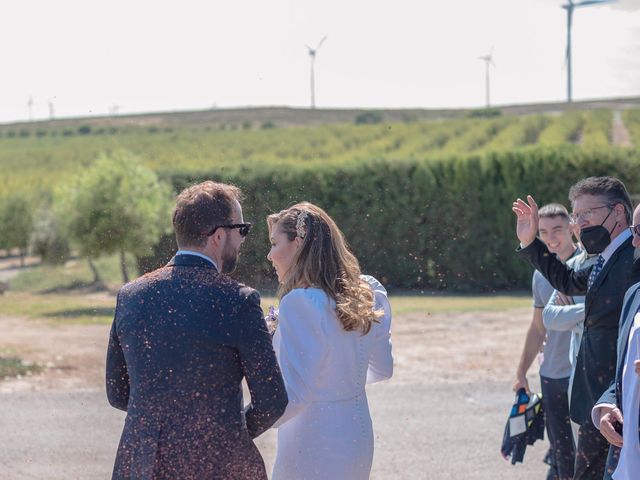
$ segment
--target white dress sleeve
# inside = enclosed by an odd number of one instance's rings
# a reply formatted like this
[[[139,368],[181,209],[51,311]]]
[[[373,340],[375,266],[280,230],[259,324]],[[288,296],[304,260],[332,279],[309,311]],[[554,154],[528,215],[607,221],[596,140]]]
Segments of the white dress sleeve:
[[[369,283],[374,292],[376,310],[383,309],[383,316],[379,318],[380,324],[374,324],[369,334],[374,335],[374,340],[368,367],[366,383],[369,384],[374,383],[391,378],[393,374],[393,361],[391,337],[391,329],[392,313],[386,290],[378,280],[371,276],[363,274],[362,278]]]
[[[278,353],[278,358],[288,397],[288,404],[284,413],[274,425],[275,429],[303,411],[316,397],[313,381],[318,378],[327,352],[326,332],[324,330],[324,318],[326,314],[316,298],[311,297],[312,293],[297,289],[282,297],[279,308],[279,323],[276,335],[280,335]]]

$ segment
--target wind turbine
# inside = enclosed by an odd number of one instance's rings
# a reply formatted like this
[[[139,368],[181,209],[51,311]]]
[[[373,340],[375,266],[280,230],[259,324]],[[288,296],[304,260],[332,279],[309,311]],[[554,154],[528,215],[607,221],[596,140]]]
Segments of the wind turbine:
[[[310,58],[310,78],[311,100],[311,108],[315,110],[315,79],[314,66],[315,62],[316,54],[318,50],[327,38],[327,35],[325,35],[318,44],[315,48],[311,48],[310,46],[306,45]]]
[[[485,75],[486,91],[486,107],[489,108],[490,106],[490,65],[496,66],[494,62],[492,57],[493,53],[493,47],[488,55],[478,57],[479,59],[484,61],[486,69]]]
[[[568,0],[568,3],[561,7],[567,10],[567,42],[566,53],[567,75],[567,102],[572,103],[572,68],[571,45],[571,40],[572,24],[573,12],[575,8],[614,2],[617,0],[584,0],[575,4],[572,0]]]
[[[29,113],[29,121],[32,122],[33,120],[33,108],[34,102],[32,96],[30,96],[28,101],[27,104],[28,109]]]

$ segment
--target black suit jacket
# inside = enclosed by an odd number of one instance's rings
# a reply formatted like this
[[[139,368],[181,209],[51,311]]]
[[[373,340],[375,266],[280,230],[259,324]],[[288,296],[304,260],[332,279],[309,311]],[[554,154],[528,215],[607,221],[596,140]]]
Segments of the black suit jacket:
[[[634,259],[634,250],[631,237],[620,245],[606,263],[591,288],[587,291],[588,277],[592,267],[577,271],[572,270],[551,254],[543,242],[537,239],[525,249],[518,249],[518,254],[527,260],[546,277],[554,288],[568,295],[585,295],[585,315],[584,330],[576,362],[570,405],[571,419],[580,424],[590,421],[592,407],[614,379],[616,368],[616,348],[618,333],[618,325],[625,292],[633,284],[640,281],[640,269]]]
[[[108,400],[114,407],[128,411],[114,467],[113,479],[267,479],[264,464],[252,440],[272,425],[284,411],[287,403],[286,391],[263,317],[258,292],[218,273],[208,260],[192,255],[176,255],[168,265],[124,286],[119,293],[107,354],[106,384]],[[252,400],[245,417],[243,412],[241,382],[244,376],[247,380]]]
[[[604,392],[596,404],[603,404],[603,403],[615,405],[622,411],[623,409],[622,397],[623,387],[623,374],[627,353],[630,332],[634,323],[634,319],[640,308],[640,282],[629,288],[625,295],[624,304],[620,321],[617,349],[617,362],[615,379],[611,384],[608,390]],[[637,429],[640,435],[640,422]],[[632,369],[635,367],[630,365]]]

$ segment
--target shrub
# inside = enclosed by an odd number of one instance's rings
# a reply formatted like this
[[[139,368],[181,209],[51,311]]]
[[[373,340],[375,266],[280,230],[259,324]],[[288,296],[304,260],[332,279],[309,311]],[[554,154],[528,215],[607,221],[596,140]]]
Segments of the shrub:
[[[360,113],[355,117],[354,122],[356,125],[377,124],[382,123],[383,119],[382,115],[378,112],[374,112],[368,111],[370,112],[364,112]]]
[[[30,196],[24,193],[19,192],[15,192],[0,201],[0,247],[8,248],[18,248],[20,252],[22,263],[26,254],[33,225],[32,202]]]
[[[214,171],[197,175],[173,172],[170,179],[177,191],[192,183],[210,178],[237,184],[248,194],[243,207],[245,217],[256,224],[244,245],[238,271],[239,278],[261,285],[273,277],[267,258],[268,244],[265,216],[304,199],[316,203],[334,217],[360,261],[364,271],[378,277],[392,288],[428,288],[485,291],[525,288],[529,285],[531,270],[514,253],[517,243],[511,204],[514,199],[530,193],[541,203],[558,202],[567,204],[568,187],[586,175],[612,175],[620,177],[632,192],[640,191],[640,172],[636,167],[639,157],[638,151],[601,150],[585,151],[575,145],[559,148],[534,148],[436,160],[379,161],[339,167],[294,168],[290,167],[222,175]]]
[[[47,264],[56,265],[64,264],[70,255],[70,249],[68,240],[62,230],[61,223],[51,209],[44,207],[37,211],[34,218],[33,231],[30,238],[30,246],[33,253],[41,257],[42,261]]]

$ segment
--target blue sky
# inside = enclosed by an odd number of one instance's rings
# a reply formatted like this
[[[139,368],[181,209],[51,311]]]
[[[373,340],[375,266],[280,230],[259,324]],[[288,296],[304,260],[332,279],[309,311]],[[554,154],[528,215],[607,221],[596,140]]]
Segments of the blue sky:
[[[28,102],[31,97],[33,118],[48,118],[51,103],[57,117],[107,114],[116,104],[120,113],[260,105],[309,106],[309,57],[304,44],[314,45],[325,35],[329,35],[316,59],[316,102],[319,107],[475,107],[484,105],[484,64],[477,58],[493,49],[496,67],[491,72],[493,104],[505,104],[563,100],[566,95],[564,56],[566,37],[566,12],[559,7],[565,0],[491,0],[423,1],[301,0],[171,1],[127,0],[23,0],[4,5],[0,17],[0,45],[3,71],[0,81],[0,122],[28,120]],[[613,4],[577,9],[574,19],[574,99],[640,95],[640,0],[622,0]]]

